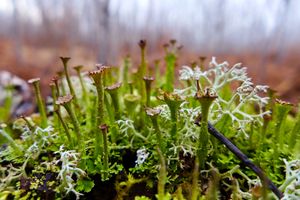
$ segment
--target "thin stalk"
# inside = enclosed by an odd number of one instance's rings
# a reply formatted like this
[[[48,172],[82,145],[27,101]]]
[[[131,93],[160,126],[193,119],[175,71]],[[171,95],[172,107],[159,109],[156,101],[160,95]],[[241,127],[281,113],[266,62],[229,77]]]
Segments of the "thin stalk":
[[[97,108],[96,123],[95,121],[96,127],[102,124],[104,120],[104,94],[103,77],[106,67],[102,66],[98,68],[100,69],[90,72],[89,71],[89,76],[93,79],[95,87],[96,87],[97,95]],[[95,152],[94,156],[96,157],[99,155],[103,156],[103,145],[102,137],[98,137],[96,128],[94,126],[94,130],[93,130],[95,137]]]
[[[274,154],[274,159],[275,161],[278,157],[279,155],[278,149],[280,148],[281,150],[285,141],[284,131],[284,127],[287,116],[292,107],[290,103],[282,101],[277,99],[276,102],[277,102],[275,107],[276,109],[276,118],[275,133],[274,137],[275,136],[273,144]]]
[[[71,136],[71,135],[67,126],[63,119],[59,110],[54,110],[54,111],[58,117],[59,120],[63,127],[67,137],[71,144],[71,148],[73,148],[73,142]]]
[[[177,141],[177,122],[178,124],[177,115],[178,108],[177,106],[173,106],[173,104],[170,108],[171,118],[171,126],[172,124],[171,131],[171,138],[175,141]]]
[[[161,110],[154,108],[146,107],[145,109],[146,113],[150,118],[152,122],[153,127],[155,131],[156,135],[157,144],[161,151],[164,153],[165,148],[163,144],[163,139],[161,131],[158,124],[158,115],[160,114]]]
[[[160,164],[159,176],[158,183],[158,200],[162,200],[165,199],[165,186],[167,178],[167,172],[165,159],[163,155],[165,149],[162,142],[162,137],[161,132],[159,128],[157,118],[161,110],[152,108],[146,107],[145,112],[146,110],[146,113],[151,119],[154,129],[156,133],[157,139],[157,151],[159,156]]]
[[[121,86],[121,83],[117,83],[113,85],[105,88],[105,89],[109,94],[111,98],[113,107],[114,107],[114,116],[115,120],[119,120],[120,118],[120,112],[119,97],[119,93],[118,91]]]
[[[56,88],[55,92],[55,96],[57,99],[60,95],[60,90],[58,80],[59,80],[57,76],[54,76],[51,80],[55,85],[55,90]]]
[[[80,131],[79,123],[76,116],[75,117],[75,112],[74,114],[72,107],[71,109],[71,105],[67,105],[67,104],[64,106],[68,113],[70,117],[74,127],[75,131],[77,135],[77,139],[79,143],[81,140],[81,136],[82,138]]]
[[[208,145],[209,141],[208,126],[208,119],[210,106],[217,97],[212,91],[208,88],[207,87],[203,94],[199,89],[199,87],[198,86],[198,90],[195,96],[196,99],[200,102],[201,106],[201,114],[199,119],[201,119],[201,125],[200,134],[198,140],[198,146],[197,155],[199,159],[200,163],[200,168],[203,169],[208,155]],[[197,81],[197,85],[199,85],[199,81]]]
[[[123,75],[122,82],[124,83],[125,87],[125,92],[128,92],[129,88],[128,84],[129,82],[128,73],[129,75],[129,68],[131,65],[130,57],[129,55],[125,57],[123,67],[124,65],[123,70]]]
[[[63,78],[64,80],[64,72],[62,71],[58,71],[57,74],[60,79],[61,93],[59,89],[58,91],[59,91],[59,96],[67,95],[66,94],[66,88],[64,82]],[[58,89],[59,87],[59,86],[57,83]]]
[[[63,64],[65,77],[66,77],[67,83],[71,94],[74,98],[74,101],[76,101],[76,97],[74,89],[71,81],[70,78],[68,71],[68,64],[67,66],[68,61],[72,58],[68,57],[60,57],[61,60]]]
[[[209,182],[209,184],[206,192],[205,199],[208,200],[217,200],[219,195],[219,187],[220,175],[219,171],[215,168],[214,168],[210,171],[212,172],[212,176]]]
[[[141,106],[143,107],[145,103],[145,96],[146,98],[145,91],[143,85],[143,77],[145,76],[147,68],[146,57],[145,59],[146,49],[146,40],[140,40],[139,44],[141,52],[141,54],[140,61],[141,59],[140,65],[138,71],[137,77],[138,81],[139,93],[141,97]]]
[[[155,72],[155,76],[156,80],[161,80],[161,76],[160,65],[160,60],[155,60],[154,63]],[[160,88],[161,86],[161,82],[157,81],[156,82],[156,88]]]
[[[165,58],[167,68],[166,73],[166,81],[165,90],[169,92],[172,92],[174,89],[174,77],[175,69],[176,57],[175,55],[171,53],[172,54],[167,54]]]
[[[72,106],[71,101],[73,98],[73,96],[71,95],[67,95],[65,96],[59,97],[57,101],[56,100],[56,104],[63,106],[69,115],[72,123],[74,127],[75,132],[77,137],[77,142],[78,144],[82,144],[82,142],[83,142],[81,133],[79,123],[74,111],[73,110]]]
[[[151,90],[151,84],[154,80],[154,78],[152,77],[144,77],[143,79],[145,84],[146,94],[146,106],[150,106]]]
[[[166,164],[165,159],[161,150],[158,146],[157,148],[157,151],[159,156],[160,162],[159,178],[158,181],[158,200],[164,200],[165,198],[165,186],[167,179],[167,175]]]
[[[216,97],[216,95],[212,93],[210,89],[208,88],[202,93],[199,86],[199,81],[197,81],[197,92],[195,96],[195,100],[196,99],[200,102],[201,106],[201,115],[196,119],[200,122],[201,120],[201,125],[199,137],[197,143],[198,143],[197,148],[197,152],[195,157],[193,173],[192,188],[192,200],[197,200],[199,195],[198,180],[199,182],[199,171],[200,169],[204,169],[206,161],[208,154],[208,144],[209,140],[208,127],[208,123],[209,109],[212,103]]]
[[[160,91],[161,95],[162,96],[158,96],[159,99],[165,102],[168,106],[170,110],[171,118],[171,128],[170,132],[171,138],[174,143],[176,143],[177,139],[177,122],[178,124],[177,118],[178,110],[180,105],[183,101],[183,100],[179,95],[171,93]]]
[[[289,142],[289,146],[291,149],[295,149],[294,148],[297,142],[300,138],[299,136],[300,128],[300,105],[298,109],[298,114],[296,120],[296,122],[290,134]]]
[[[130,119],[134,119],[136,111],[138,104],[138,103],[140,100],[140,96],[139,96],[132,94],[125,94],[124,97],[124,102],[128,116]]]
[[[200,194],[199,185],[199,172],[200,168],[199,164],[199,160],[198,156],[195,156],[194,166],[192,180],[192,185],[191,200],[198,200],[199,192]]]
[[[41,127],[44,128],[48,126],[48,124],[46,110],[41,94],[40,89],[40,78],[36,78],[34,79],[30,79],[28,82],[32,84],[33,84],[36,100],[38,107],[39,112],[41,116]]]
[[[174,88],[175,69],[175,67],[177,59],[177,51],[182,47],[176,47],[176,40],[170,40],[170,44],[165,44],[164,47],[166,53],[165,57],[166,67],[166,75],[165,90],[168,92],[173,92]]]
[[[104,164],[103,162],[104,171],[102,180],[107,180],[108,178],[109,162],[109,158],[108,153],[109,155],[108,148],[108,126],[105,124],[102,125],[98,127],[101,129],[102,133],[103,140],[102,138],[104,150],[103,151],[103,160]]]
[[[106,104],[106,108],[108,115],[108,117],[110,122],[109,126],[110,126],[111,137],[112,143],[116,143],[117,139],[118,131],[117,126],[115,122],[116,120],[115,121],[114,109],[113,111],[112,107],[109,102],[108,95],[105,95],[104,100],[105,106]]]
[[[53,103],[52,107],[53,105],[53,111],[58,110],[59,108],[59,106],[55,103],[57,99],[57,95],[55,83],[52,82],[48,85],[50,85],[52,98],[53,100],[52,105]],[[59,124],[59,120],[57,116],[58,115],[54,115],[54,123],[57,127]]]
[[[81,65],[77,66],[74,67],[74,68],[76,72],[79,79],[82,90],[82,97],[86,103],[88,102],[87,97],[87,93],[85,85],[83,81],[83,76],[82,78],[81,69],[84,67]]]
[[[260,144],[262,143],[260,142],[264,143],[266,138],[267,129],[269,124],[271,120],[271,115],[267,114],[269,115],[264,115],[263,120],[263,126],[261,128],[261,132],[260,141],[257,143]],[[261,144],[260,146],[262,146]]]

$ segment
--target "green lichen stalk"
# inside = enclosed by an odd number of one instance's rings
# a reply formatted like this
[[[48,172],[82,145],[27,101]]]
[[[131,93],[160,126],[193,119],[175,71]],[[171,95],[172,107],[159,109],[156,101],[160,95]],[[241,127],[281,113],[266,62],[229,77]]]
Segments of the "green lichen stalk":
[[[67,137],[71,144],[72,147],[74,145],[72,145],[73,143],[73,139],[72,141],[71,135],[69,131],[69,129],[64,120],[62,116],[61,115],[60,111],[58,110],[53,111],[55,112],[58,117],[59,120],[63,127]]]
[[[177,52],[180,48],[181,50],[181,46],[177,47],[175,46],[176,44],[176,40],[170,40],[170,44],[165,44],[164,47],[166,55],[165,54],[166,70],[166,75],[165,90],[168,92],[173,92],[174,88],[175,70],[176,63],[177,59]]]
[[[105,88],[105,89],[109,94],[111,98],[112,104],[114,108],[114,116],[115,120],[119,120],[120,118],[120,110],[119,97],[119,93],[118,91],[121,86],[121,83],[117,83],[115,84],[110,86]]]
[[[158,123],[158,115],[160,114],[161,110],[147,107],[146,108],[145,110],[147,115],[151,118],[152,124],[156,133],[157,143],[157,152],[159,156],[160,164],[159,176],[158,185],[158,196],[157,194],[158,200],[164,200],[165,198],[165,186],[167,179],[167,172],[165,158],[163,154],[164,154],[165,148],[163,144],[163,140],[162,136]]]
[[[151,85],[154,80],[154,78],[152,77],[144,77],[143,79],[145,83],[146,95],[146,106],[150,106],[151,90]]]
[[[98,127],[100,128],[102,133],[103,149],[103,169],[104,173],[103,174],[102,180],[107,180],[108,178],[109,162],[109,158],[108,141],[108,126],[106,124],[102,124],[102,125]]]
[[[74,90],[72,83],[70,79],[70,76],[68,70],[68,65],[67,65],[69,60],[72,58],[69,57],[60,57],[61,60],[63,64],[64,70],[64,72],[68,85],[71,95],[74,97],[75,101],[76,101],[75,91]]]
[[[204,169],[205,162],[208,155],[208,145],[209,141],[208,124],[208,119],[210,106],[217,97],[213,91],[211,89],[207,88],[205,89],[204,93],[198,89],[198,90],[195,96],[196,99],[200,102],[201,106],[201,127],[199,136],[198,141],[199,146],[198,144],[197,156],[199,157],[200,167],[202,169]],[[197,83],[199,84],[198,80]]]
[[[77,142],[81,147],[82,142],[83,142],[82,138],[82,134],[81,134],[79,122],[76,116],[74,111],[73,110],[71,102],[73,98],[73,96],[71,95],[64,95],[66,96],[62,96],[57,99],[56,104],[64,107],[69,115],[72,123],[74,127],[75,132],[77,137]]]
[[[28,82],[32,84],[34,88],[34,91],[36,99],[36,104],[37,102],[39,112],[41,116],[41,126],[45,128],[46,126],[47,128],[48,122],[47,118],[46,109],[41,95],[40,88],[40,78],[36,78],[34,79],[30,79]]]
[[[74,69],[76,72],[79,79],[82,90],[82,97],[85,101],[86,103],[87,101],[87,93],[85,84],[83,80],[83,78],[81,72],[81,71],[83,67],[82,65],[77,65],[79,66],[75,66]]]
[[[275,132],[275,140],[274,145],[277,147],[274,147],[275,153],[275,157],[279,156],[278,155],[278,148],[283,148],[283,144],[285,143],[284,128],[285,123],[287,116],[290,111],[292,107],[292,104],[289,103],[278,99],[276,101],[275,109],[276,109],[275,113],[276,117]]]
[[[180,104],[184,101],[183,100],[179,95],[173,93],[169,93],[161,91],[160,90],[161,95],[157,98],[165,102],[168,106],[170,110],[171,118],[171,128],[170,132],[171,138],[176,144],[177,138],[177,129],[178,119],[177,117]]]
[[[97,94],[97,106],[96,123],[95,121],[96,127],[98,126],[98,125],[103,123],[104,119],[104,91],[103,80],[103,76],[105,69],[105,67],[101,67],[97,70],[89,72],[89,76],[93,79],[94,83],[95,88],[96,86]],[[95,126],[93,131],[95,135],[95,157],[97,157],[99,155],[103,156],[103,149],[102,142],[103,144],[102,137],[97,137],[97,129],[96,130]]]
[[[200,89],[199,82],[198,80],[197,82],[197,92],[195,96],[195,100],[196,99],[200,102],[201,106],[201,115],[198,117],[201,123],[201,127],[199,136],[197,144],[197,150],[195,160],[195,165],[193,170],[192,191],[192,200],[196,200],[198,199],[199,191],[198,181],[199,173],[199,169],[203,170],[207,159],[208,153],[209,134],[208,131],[208,123],[209,109],[213,101],[218,97],[208,88],[207,87],[203,93]]]
[[[140,59],[141,59],[139,68],[137,74],[138,72],[137,77],[138,81],[139,93],[141,97],[141,99],[142,107],[145,103],[145,100],[146,96],[145,91],[143,85],[143,78],[146,74],[147,66],[146,57],[145,59],[146,49],[146,44],[147,46],[146,40],[140,40],[139,45],[141,51],[141,55]]]

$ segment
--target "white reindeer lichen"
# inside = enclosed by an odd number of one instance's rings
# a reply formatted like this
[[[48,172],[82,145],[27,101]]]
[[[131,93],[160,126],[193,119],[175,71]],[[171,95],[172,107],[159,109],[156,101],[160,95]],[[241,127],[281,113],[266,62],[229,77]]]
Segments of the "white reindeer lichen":
[[[75,186],[76,188],[76,182],[71,178],[75,175],[78,179],[79,178],[86,175],[86,172],[81,169],[77,167],[79,159],[79,153],[75,152],[75,150],[70,150],[66,151],[65,152],[64,147],[65,146],[61,145],[59,151],[55,152],[55,154],[60,154],[60,159],[56,161],[56,164],[61,163],[61,168],[58,174],[58,178],[61,182],[61,184],[68,195],[69,192],[73,192],[76,196],[76,199],[80,199],[79,198],[82,194],[76,191]]]
[[[203,88],[211,88],[219,96],[214,102],[211,109],[210,120],[213,124],[217,122],[226,114],[231,118],[234,127],[241,131],[247,138],[246,129],[246,125],[252,122],[257,122],[261,124],[264,115],[270,114],[270,111],[263,111],[263,107],[267,104],[269,98],[265,96],[260,96],[261,93],[266,93],[269,86],[261,85],[254,85],[251,80],[247,75],[246,68],[241,66],[241,64],[236,64],[230,68],[228,62],[217,63],[215,58],[213,57],[209,65],[209,69],[207,71],[203,71],[197,66],[193,69],[187,66],[183,66],[179,72],[180,74],[180,80],[189,80],[192,84],[192,85],[182,90],[174,90],[177,94],[188,97],[193,97],[197,91],[196,80],[200,80],[200,88],[201,92],[205,92]],[[234,83],[240,84],[229,99],[222,96],[222,90],[226,85]],[[257,104],[259,109],[257,114],[251,114],[247,113],[244,108],[248,104]]]
[[[293,160],[289,162],[285,159],[283,160],[286,166],[286,175],[285,182],[281,185],[280,189],[284,191],[284,195],[283,200],[298,199],[299,199],[300,193],[300,160]]]

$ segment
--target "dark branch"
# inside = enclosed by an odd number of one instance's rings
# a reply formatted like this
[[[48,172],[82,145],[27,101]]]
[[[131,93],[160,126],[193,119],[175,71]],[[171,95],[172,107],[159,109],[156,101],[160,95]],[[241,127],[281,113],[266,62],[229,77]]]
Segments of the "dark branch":
[[[266,183],[268,186],[268,187],[279,199],[283,197],[283,195],[282,193],[269,178],[265,175],[263,171],[251,161],[249,159],[244,153],[240,150],[228,139],[214,128],[212,124],[208,123],[208,129],[209,133],[219,140],[222,143],[235,155],[241,160],[243,164],[244,164],[252,170],[258,175],[262,182]],[[200,126],[200,121],[199,119],[195,121],[195,123],[196,125]]]

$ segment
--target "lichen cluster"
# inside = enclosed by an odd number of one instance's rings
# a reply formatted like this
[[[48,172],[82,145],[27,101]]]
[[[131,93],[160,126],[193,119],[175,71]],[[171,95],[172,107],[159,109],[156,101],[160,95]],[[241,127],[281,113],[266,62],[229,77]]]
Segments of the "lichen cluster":
[[[90,195],[105,191],[107,185],[112,187],[106,195],[111,199],[150,199],[156,198],[160,200],[181,199],[268,199],[277,197],[268,189],[266,181],[262,180],[236,157],[217,139],[210,134],[208,127],[212,126],[222,133],[264,171],[284,195],[284,199],[300,199],[300,175],[299,171],[300,147],[300,115],[292,116],[290,111],[296,107],[277,99],[267,86],[255,85],[248,76],[245,68],[238,64],[231,66],[226,62],[218,63],[214,57],[207,65],[203,57],[191,66],[184,66],[179,69],[179,77],[176,81],[175,68],[181,47],[173,39],[165,48],[164,62],[154,61],[155,68],[151,68],[146,56],[147,41],[141,41],[139,45],[141,49],[141,62],[137,69],[133,67],[129,57],[125,58],[123,63],[120,67],[97,65],[94,70],[83,72],[84,66],[75,66],[76,75],[71,76],[68,62],[70,58],[62,57],[64,70],[52,79],[50,84],[52,96],[46,105],[40,94],[39,79],[31,79],[36,97],[36,101],[39,112],[28,116],[22,116],[14,121],[2,121],[0,130],[2,146],[0,150],[0,199],[43,199],[94,198]],[[166,67],[164,76],[157,70]]]

